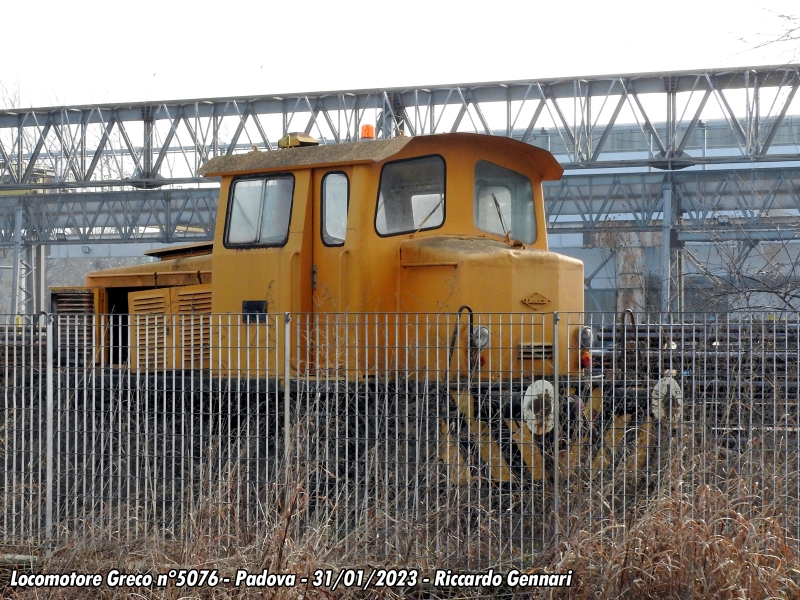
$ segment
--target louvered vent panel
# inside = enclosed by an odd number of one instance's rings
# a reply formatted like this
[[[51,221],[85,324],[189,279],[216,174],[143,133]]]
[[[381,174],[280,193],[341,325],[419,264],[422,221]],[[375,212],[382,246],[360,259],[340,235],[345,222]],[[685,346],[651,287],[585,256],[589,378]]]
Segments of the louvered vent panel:
[[[90,290],[78,290],[67,292],[57,292],[52,295],[52,303],[53,312],[60,314],[92,314],[94,310],[94,293]]]
[[[94,292],[90,290],[72,290],[55,292],[51,295],[51,307],[57,318],[56,347],[58,351],[58,363],[63,366],[83,366],[91,355],[91,347],[94,306]]]
[[[168,347],[168,328],[170,324],[166,315],[153,314],[153,315],[142,315],[135,317],[134,326],[136,334],[137,359],[139,369],[147,368],[148,370],[159,369],[171,366],[165,363],[166,352]]]
[[[552,360],[553,356],[553,348],[552,344],[521,344],[518,348],[518,357],[521,359],[537,359]]]
[[[138,369],[156,370],[171,367],[167,358],[167,353],[170,343],[169,329],[171,325],[171,316],[167,315],[169,304],[168,294],[170,290],[163,290],[144,293],[130,294],[130,306],[133,334],[135,342],[137,365]]]
[[[177,290],[178,312],[181,316],[181,345],[184,368],[199,368],[208,367],[210,356],[210,320],[211,306],[211,293],[210,286],[202,286],[207,289],[190,288]]]
[[[163,314],[167,312],[168,301],[166,296],[166,292],[161,292],[156,294],[134,296],[131,310],[131,314]]]
[[[196,368],[207,367],[210,356],[210,317],[206,315],[187,316],[182,316],[182,332],[181,339],[183,362],[184,368]]]
[[[190,291],[178,289],[178,312],[185,314],[192,313],[209,314],[211,311],[211,290]]]

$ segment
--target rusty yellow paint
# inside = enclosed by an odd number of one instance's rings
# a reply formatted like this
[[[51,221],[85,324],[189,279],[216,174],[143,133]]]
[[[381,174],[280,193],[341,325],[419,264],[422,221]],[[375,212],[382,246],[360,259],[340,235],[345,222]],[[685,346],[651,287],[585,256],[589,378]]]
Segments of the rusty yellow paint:
[[[559,472],[564,476],[568,476],[574,474],[581,464],[585,457],[586,448],[581,445],[579,440],[569,440],[565,449],[560,449],[558,462],[559,466]]]
[[[86,276],[86,287],[93,288],[137,287],[161,288],[173,286],[194,285],[206,283],[211,283],[213,270],[212,263],[212,256],[207,255],[190,256],[174,259],[91,272]]]
[[[616,416],[605,432],[605,442],[593,459],[592,466],[594,470],[610,469],[615,465],[628,472],[637,472],[646,466],[649,454],[653,441],[653,421],[650,417],[642,423],[633,423],[634,415],[627,413]],[[631,438],[635,432],[635,438],[630,445],[626,444],[626,440]]]
[[[645,422],[638,427],[635,449],[627,459],[626,470],[630,471],[637,472],[646,466],[649,453],[653,438],[652,430],[653,426],[652,418],[648,418]]]
[[[478,312],[518,310],[509,296],[507,306],[491,305],[501,294],[487,295],[481,292],[486,279],[471,274],[462,264],[472,256],[462,248],[457,248],[455,259],[441,256],[446,250],[429,250],[423,267],[409,267],[421,281],[410,290],[404,285],[406,265],[413,261],[413,242],[429,242],[430,238],[449,239],[453,245],[468,240],[493,241],[509,251],[501,253],[504,266],[529,257],[524,248],[511,249],[501,238],[476,229],[472,214],[474,163],[481,159],[490,160],[528,175],[535,184],[539,238],[530,250],[546,250],[546,225],[541,197],[542,165],[546,157],[539,152],[528,152],[524,145],[492,140],[489,146],[482,136],[456,134],[412,138],[387,157],[376,151],[377,162],[363,162],[354,158],[352,165],[342,165],[340,158],[349,155],[345,147],[336,152],[336,162],[327,167],[310,156],[334,151],[323,148],[303,148],[280,151],[312,162],[293,168],[280,161],[280,171],[291,171],[296,179],[289,240],[284,248],[227,249],[222,244],[226,218],[218,218],[214,249],[215,303],[213,312],[234,312],[240,310],[235,299],[248,292],[253,299],[259,290],[263,296],[271,282],[276,313],[299,309],[311,312],[340,311],[367,311],[386,312],[420,310],[436,312],[455,309],[467,302]],[[377,235],[374,224],[381,170],[386,162],[436,154],[446,161],[447,177],[446,221],[440,229],[383,237]],[[349,177],[350,195],[346,241],[342,248],[325,247],[320,241],[321,179],[329,172],[343,172]],[[475,281],[451,293],[446,283],[429,288],[430,279],[424,272],[430,268],[441,272],[443,262],[461,265],[459,277]],[[284,275],[280,255],[300,253],[303,290],[298,291],[304,298],[292,304],[292,295],[283,289],[292,280],[289,271]],[[221,173],[220,217],[227,213],[228,191],[239,171]],[[530,285],[552,287],[531,274],[521,279],[503,276],[503,285],[526,286],[525,293],[531,293]],[[580,269],[580,263],[563,257],[566,262],[559,268],[548,267],[548,280],[555,284],[561,273],[566,278],[570,267]],[[234,280],[241,281],[242,271],[251,275],[243,290],[228,284]],[[346,290],[341,287],[343,263],[355,267],[348,270]],[[317,267],[317,290],[310,289],[312,265]],[[452,273],[438,273],[433,279],[452,279]],[[252,160],[273,161],[278,158],[257,156]],[[275,172],[276,168],[265,163],[264,172]]]
[[[512,479],[511,470],[503,457],[500,449],[493,436],[488,423],[474,417],[474,400],[468,390],[452,394],[460,413],[464,417],[472,441],[477,448],[481,459],[488,469],[491,480],[507,482]]]
[[[588,462],[591,451],[586,433],[586,428],[582,426],[572,427],[567,438],[562,440],[563,447],[559,452],[559,459],[558,461],[560,473],[566,476],[575,473],[578,468]],[[591,398],[587,404],[591,405],[595,400],[598,404],[594,406],[602,405],[602,397]],[[584,406],[584,418],[590,419],[591,411]],[[576,394],[577,390],[573,388],[569,390],[569,394]]]
[[[614,454],[618,453],[624,446],[625,437],[628,431],[628,425],[633,417],[630,413],[626,413],[616,416],[606,433],[606,444]]]
[[[542,454],[540,450],[536,444],[528,427],[515,420],[507,419],[506,422],[512,433],[511,438],[521,453],[524,463],[528,468],[534,480],[540,480],[544,478],[544,462]]]
[[[584,406],[584,418],[590,423],[592,423],[602,415],[603,407],[603,391],[602,387],[598,386],[593,388],[592,388],[590,396]]]
[[[200,256],[211,255],[213,250],[213,244],[210,242],[195,243],[158,249],[152,249],[144,252],[144,255],[154,257],[161,260],[183,258],[193,256]]]
[[[85,281],[88,288],[145,290],[211,284],[212,314],[241,314],[244,301],[266,302],[269,313],[378,312],[453,312],[466,303],[477,313],[540,312],[544,317],[536,328],[523,328],[517,347],[500,349],[495,336],[484,357],[487,377],[506,377],[524,370],[548,375],[553,372],[552,356],[534,349],[554,346],[551,311],[583,312],[583,263],[549,251],[542,181],[558,179],[563,171],[549,152],[509,138],[458,133],[314,147],[303,147],[218,158],[206,165],[206,173],[222,180],[213,242],[151,252],[160,261],[90,273]],[[375,224],[382,169],[388,162],[438,155],[445,161],[445,219],[440,228],[379,236]],[[294,184],[287,242],[281,247],[226,247],[225,238],[231,189],[238,178],[279,173],[293,176]],[[477,229],[474,214],[475,164],[484,160],[523,175],[531,181],[537,237],[531,244],[509,243],[504,237]],[[349,199],[345,241],[343,247],[322,244],[322,181],[330,173],[343,173],[348,179]],[[561,373],[579,372],[577,350],[559,353]],[[355,365],[353,355],[347,368],[382,369],[382,357],[362,356],[363,364]],[[569,341],[577,326],[559,328],[561,348],[573,348]],[[212,351],[211,364],[222,369],[238,369],[235,357],[219,363]],[[441,366],[446,348],[423,359]],[[462,343],[453,362],[465,367],[466,347]],[[395,346],[394,331],[387,331],[386,346]],[[428,331],[420,330],[415,339],[427,339]],[[300,341],[293,337],[285,347]],[[415,361],[421,371],[427,366]],[[217,341],[231,337],[223,333]],[[497,372],[488,374],[489,364]]]
[[[604,444],[598,451],[593,459],[592,466],[593,470],[596,471],[612,468],[619,456],[621,451],[624,447],[625,438],[632,415],[625,413],[626,414],[617,415],[604,432]]]
[[[464,456],[456,437],[456,433],[450,429],[444,420],[440,420],[441,448],[440,454],[443,461],[447,468],[448,476],[448,480],[457,485],[469,485],[472,481],[471,466]]]
[[[611,453],[607,447],[602,447],[596,453],[592,461],[592,471],[597,472],[611,468],[613,464]]]

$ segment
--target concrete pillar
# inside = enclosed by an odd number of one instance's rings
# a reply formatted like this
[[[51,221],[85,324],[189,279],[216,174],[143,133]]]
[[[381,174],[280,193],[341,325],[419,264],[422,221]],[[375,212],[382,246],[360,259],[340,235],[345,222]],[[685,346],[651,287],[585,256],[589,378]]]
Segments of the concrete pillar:
[[[645,310],[645,293],[646,289],[645,266],[645,255],[640,233],[636,232],[618,232],[613,234],[614,240],[614,263],[617,279],[617,311],[621,312],[628,309],[638,312]]]

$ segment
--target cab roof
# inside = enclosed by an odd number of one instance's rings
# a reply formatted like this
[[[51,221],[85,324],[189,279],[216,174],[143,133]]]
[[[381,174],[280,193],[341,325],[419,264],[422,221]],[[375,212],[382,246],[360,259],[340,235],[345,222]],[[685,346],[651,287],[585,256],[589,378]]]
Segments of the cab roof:
[[[208,177],[298,168],[309,168],[326,165],[337,165],[381,162],[400,152],[409,144],[420,145],[423,153],[428,154],[424,147],[429,143],[451,142],[455,146],[462,144],[487,144],[511,147],[516,151],[527,156],[541,174],[543,180],[557,180],[563,175],[563,169],[550,152],[510,138],[470,133],[449,133],[415,137],[402,137],[314,146],[307,146],[268,151],[253,151],[248,153],[217,157],[211,160],[199,169],[200,174]]]
[[[296,167],[308,167],[331,164],[346,164],[372,162],[379,162],[397,153],[411,141],[411,137],[397,137],[384,140],[375,140],[315,146],[308,146],[269,151],[254,151],[244,154],[216,157],[201,167],[198,172],[204,176],[218,176],[229,173],[233,173],[280,169]]]

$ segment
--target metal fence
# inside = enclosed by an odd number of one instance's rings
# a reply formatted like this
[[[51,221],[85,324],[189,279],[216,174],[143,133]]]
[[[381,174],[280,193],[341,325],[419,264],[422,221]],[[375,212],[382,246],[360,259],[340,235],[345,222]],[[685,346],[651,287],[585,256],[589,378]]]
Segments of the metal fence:
[[[205,535],[223,544],[245,545],[265,537],[277,511],[291,511],[293,533],[325,530],[326,540],[362,554],[364,559],[453,567],[511,562],[543,552],[564,536],[634,519],[655,495],[676,489],[690,495],[703,486],[739,492],[744,501],[736,510],[771,514],[796,544],[800,522],[799,340],[798,314],[668,315],[655,321],[631,314],[473,314],[465,310],[458,314],[142,315],[43,315],[31,323],[0,326],[0,470],[0,542],[7,547],[55,545],[88,535],[123,541]],[[591,327],[592,339],[580,339],[583,325]]]

